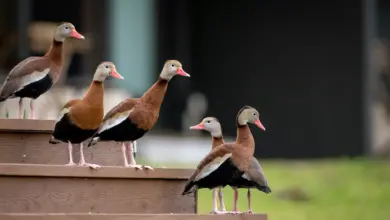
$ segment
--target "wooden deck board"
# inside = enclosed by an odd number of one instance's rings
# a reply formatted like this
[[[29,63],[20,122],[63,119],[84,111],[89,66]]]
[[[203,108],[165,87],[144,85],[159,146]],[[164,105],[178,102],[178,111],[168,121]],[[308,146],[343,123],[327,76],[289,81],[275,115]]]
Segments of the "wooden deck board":
[[[228,215],[206,215],[184,214],[158,214],[154,215],[140,214],[130,214],[126,215],[122,214],[0,214],[0,219],[3,220],[267,220],[267,214],[250,214]]]
[[[182,169],[158,169],[154,171],[136,170],[131,168],[117,167],[105,167],[95,170],[85,167],[80,167],[27,164],[0,164],[0,213],[110,213],[129,214],[133,213],[146,214],[169,213],[196,213],[196,194],[190,194],[185,196],[181,195],[186,181],[192,170]]]

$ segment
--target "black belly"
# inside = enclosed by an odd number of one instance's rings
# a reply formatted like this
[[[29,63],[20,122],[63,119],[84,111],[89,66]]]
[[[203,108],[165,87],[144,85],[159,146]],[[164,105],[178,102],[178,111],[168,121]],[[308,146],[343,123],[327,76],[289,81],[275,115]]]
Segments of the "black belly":
[[[130,119],[127,119],[117,125],[96,135],[97,138],[98,136],[100,141],[112,141],[121,142],[130,141],[134,141],[142,137],[148,130],[141,129],[137,127],[137,125],[133,123]]]
[[[227,185],[228,185],[234,188],[248,188],[246,189],[252,188],[256,188],[261,191],[265,193],[270,193],[271,191],[271,189],[267,186],[261,185],[253,181],[251,181],[242,177],[242,174],[241,176],[231,179]]]
[[[51,78],[49,74],[48,73],[45,77],[40,80],[29,84],[22,89],[18,91],[15,93],[14,94],[15,97],[26,98],[30,98],[35,99],[47,91],[52,87],[53,83]]]
[[[71,123],[67,114],[65,114],[60,121],[56,123],[53,134],[54,138],[55,138],[64,142],[68,142],[69,141],[73,144],[78,144],[93,136],[97,130],[97,129],[90,130],[86,130],[82,129]]]
[[[259,185],[254,182],[246,179],[242,177],[237,177],[239,178],[236,178],[230,181],[228,185],[232,187],[241,188],[251,188],[256,187],[256,185]]]
[[[198,186],[197,189],[204,188],[210,188],[208,189],[214,188],[220,186],[224,187],[224,186],[228,185],[229,181],[234,178],[238,176],[243,174],[244,172],[239,171],[237,167],[233,164],[231,158],[230,158],[225,161],[214,171],[207,176],[195,182],[196,183],[194,184]]]

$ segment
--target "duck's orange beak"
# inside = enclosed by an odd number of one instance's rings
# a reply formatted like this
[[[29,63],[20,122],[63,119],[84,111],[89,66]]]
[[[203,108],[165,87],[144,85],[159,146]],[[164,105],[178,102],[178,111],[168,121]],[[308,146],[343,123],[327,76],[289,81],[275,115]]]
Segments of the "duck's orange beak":
[[[177,72],[177,74],[182,76],[191,77],[189,76],[191,75],[186,72],[181,68],[177,68],[176,74]]]
[[[77,29],[73,29],[71,33],[70,32],[70,36],[71,36],[78,39],[84,39],[86,38],[75,30]]]
[[[206,127],[204,127],[204,123],[202,122],[197,125],[191,126],[190,129],[193,130],[202,130]]]
[[[262,124],[258,118],[255,122],[256,126],[265,131],[266,130],[264,126]]]
[[[118,79],[122,79],[123,81],[124,77],[119,74],[115,69],[113,69],[110,74],[111,76]]]

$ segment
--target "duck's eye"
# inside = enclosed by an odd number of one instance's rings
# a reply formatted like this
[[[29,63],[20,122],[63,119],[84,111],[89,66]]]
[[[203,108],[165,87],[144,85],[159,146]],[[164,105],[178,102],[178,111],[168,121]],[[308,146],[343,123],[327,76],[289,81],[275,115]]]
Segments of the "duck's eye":
[[[68,30],[70,28],[66,26],[65,29]]]
[[[171,64],[171,67],[175,67],[175,65],[173,64]]]
[[[253,116],[256,116],[256,113],[253,113]]]
[[[106,64],[105,67],[107,70],[109,68]]]
[[[211,121],[209,120],[207,121],[205,122],[207,123],[211,123]]]

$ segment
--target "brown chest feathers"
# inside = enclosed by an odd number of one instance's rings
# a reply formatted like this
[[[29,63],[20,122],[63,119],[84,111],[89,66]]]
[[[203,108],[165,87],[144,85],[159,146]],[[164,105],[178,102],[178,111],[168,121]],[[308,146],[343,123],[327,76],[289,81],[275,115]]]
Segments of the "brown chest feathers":
[[[255,144],[253,136],[248,125],[243,125],[245,126],[239,126],[237,129],[237,134],[236,143],[234,147],[233,146],[232,159],[233,163],[237,166],[239,170],[244,171],[246,172],[249,168],[254,154]]]
[[[70,109],[69,116],[70,120],[77,126],[83,129],[90,130],[94,129],[98,129],[102,121],[104,114],[104,108],[103,104],[104,90],[103,83],[101,82],[94,81],[89,88],[86,94],[83,99],[78,102]]]
[[[151,130],[157,121],[159,117],[160,108],[167,90],[168,81],[160,78],[159,79],[139,100],[139,101],[130,115],[130,120],[138,126],[136,127],[146,130]]]
[[[55,83],[58,81],[59,77],[60,74],[62,70],[63,58],[63,42],[58,42],[60,41],[53,40],[50,50],[44,55],[44,58],[46,58],[50,60],[50,66],[51,70],[49,74],[50,74],[54,84]]]
[[[212,149],[214,149],[214,148],[223,144],[224,144],[224,140],[223,137],[212,137]]]
[[[62,65],[63,59],[63,42],[58,42],[60,41],[53,40],[51,47],[47,53],[44,56],[49,58],[51,61],[60,66]]]

